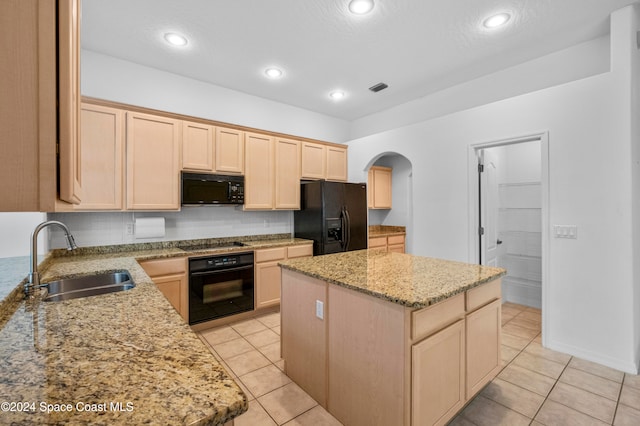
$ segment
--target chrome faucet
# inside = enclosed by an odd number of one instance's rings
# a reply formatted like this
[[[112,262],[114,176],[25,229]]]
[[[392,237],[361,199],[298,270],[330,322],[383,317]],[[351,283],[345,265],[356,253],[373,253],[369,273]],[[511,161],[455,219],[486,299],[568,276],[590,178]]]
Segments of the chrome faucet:
[[[29,295],[30,289],[34,288],[40,285],[40,278],[37,269],[37,237],[40,231],[44,228],[51,225],[55,225],[60,227],[64,230],[67,242],[67,250],[71,251],[78,248],[68,228],[64,223],[52,220],[38,224],[31,235],[30,270],[27,283],[25,283],[24,290],[26,295]]]

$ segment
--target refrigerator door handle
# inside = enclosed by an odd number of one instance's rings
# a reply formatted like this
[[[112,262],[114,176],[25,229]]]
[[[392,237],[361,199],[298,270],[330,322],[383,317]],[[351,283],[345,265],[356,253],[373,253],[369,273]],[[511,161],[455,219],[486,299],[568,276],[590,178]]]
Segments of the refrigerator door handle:
[[[349,213],[346,207],[343,207],[344,217],[345,215],[346,221],[346,234],[345,249],[348,250],[351,238],[351,222],[350,218]]]

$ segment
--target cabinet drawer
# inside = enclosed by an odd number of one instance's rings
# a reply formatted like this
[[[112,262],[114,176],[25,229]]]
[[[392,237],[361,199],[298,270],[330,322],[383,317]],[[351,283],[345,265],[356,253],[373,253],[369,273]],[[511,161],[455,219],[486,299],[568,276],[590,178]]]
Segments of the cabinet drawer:
[[[404,244],[405,240],[405,236],[403,235],[391,235],[387,237],[388,239],[388,245],[403,244]]]
[[[369,241],[369,248],[384,247],[387,245],[387,238],[388,237],[384,236],[382,237],[378,237],[370,238]]]
[[[465,296],[463,292],[444,301],[420,310],[412,312],[412,330],[411,337],[414,341],[433,333],[442,329],[447,325],[459,319],[464,317],[465,312],[464,308]]]
[[[263,262],[279,260],[284,260],[285,258],[286,247],[280,247],[274,248],[269,249],[259,250],[255,252],[255,263]]]
[[[469,312],[474,310],[492,301],[501,297],[501,279],[499,278],[490,282],[471,289],[466,292],[466,311]]]
[[[287,258],[291,259],[292,258],[305,257],[313,255],[313,244],[306,244],[308,245],[295,246],[287,248]]]
[[[154,277],[177,274],[184,274],[186,271],[186,259],[181,257],[182,258],[150,260],[138,262],[149,276],[153,278]]]

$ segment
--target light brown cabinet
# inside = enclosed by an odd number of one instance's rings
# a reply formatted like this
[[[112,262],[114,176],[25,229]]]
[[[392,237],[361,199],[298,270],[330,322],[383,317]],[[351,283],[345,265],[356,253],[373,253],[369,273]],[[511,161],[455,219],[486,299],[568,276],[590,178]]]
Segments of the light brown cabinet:
[[[285,260],[302,257],[308,257],[313,255],[313,246],[310,244],[285,247],[279,247],[260,250],[255,250],[255,305],[256,309],[276,306],[280,303],[281,287],[281,269],[278,263]]]
[[[141,266],[172,305],[185,321],[189,321],[188,310],[188,289],[187,262],[187,258],[175,258],[171,259],[163,259],[143,261],[139,262]]]
[[[405,235],[386,235],[382,236],[378,236],[370,237],[368,243],[368,248],[377,248],[384,249],[389,252],[405,253]]]
[[[228,128],[216,127],[215,148],[215,169],[217,173],[240,174],[244,174],[244,161],[245,135],[243,131]]]
[[[412,418],[421,420],[420,424],[431,425],[443,425],[457,413],[463,406],[465,402],[465,325],[465,320],[460,320],[446,328],[412,346]]]
[[[300,209],[300,141],[277,138],[275,140],[275,194],[274,209],[289,209],[291,210]]]
[[[274,206],[274,142],[272,137],[265,135],[253,133],[247,133],[245,136],[245,197],[244,208],[248,210],[253,209],[272,209]]]
[[[2,41],[2,59],[0,63],[0,127],[2,131],[0,179],[0,211],[54,211],[58,197],[57,182],[60,176],[63,189],[62,199],[75,203],[80,200],[80,188],[78,162],[79,45],[80,25],[78,0],[43,1],[37,0],[3,1],[0,16],[0,37]],[[58,132],[60,136],[61,166],[59,170],[56,157]]]
[[[80,6],[80,0],[64,0],[58,2],[59,12],[58,16],[59,22],[58,43],[59,95],[59,199],[74,204],[79,204],[82,198],[82,171],[80,129]]]
[[[300,208],[299,141],[277,138],[262,134],[246,133],[245,138],[245,197],[244,210],[296,209]]]
[[[313,179],[311,180],[323,179],[337,181],[347,181],[347,148],[310,142],[302,142],[301,149],[301,175],[302,179]]]
[[[205,172],[214,172],[214,146],[215,128],[212,126],[195,122],[183,121],[182,126],[182,169]]]
[[[370,209],[392,209],[392,168],[377,166],[372,166],[368,173],[368,205]]]
[[[388,424],[411,425],[445,425],[500,370],[500,278],[422,309],[413,309],[288,270],[282,271],[281,335],[285,373],[342,423],[353,425]]]
[[[75,210],[119,210],[123,209],[124,145],[124,110],[89,104],[83,104],[81,112],[81,153],[83,192],[82,202],[74,207]]]
[[[127,135],[126,140],[127,148],[126,152],[127,174],[127,209],[142,210],[176,210],[180,209],[179,190],[179,179],[181,128],[181,121],[159,116],[134,112],[127,112]]]
[[[347,148],[332,146],[327,146],[326,157],[327,155],[326,166],[326,179],[332,181],[341,181],[346,182],[348,177],[347,162]]]

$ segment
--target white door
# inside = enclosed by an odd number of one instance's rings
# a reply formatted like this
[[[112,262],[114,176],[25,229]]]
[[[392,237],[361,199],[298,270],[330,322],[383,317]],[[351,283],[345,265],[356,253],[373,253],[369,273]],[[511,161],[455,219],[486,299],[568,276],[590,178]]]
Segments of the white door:
[[[479,151],[480,195],[480,246],[481,254],[480,263],[487,266],[497,266],[498,247],[501,242],[498,238],[498,208],[499,204],[498,193],[498,156],[490,149],[483,149]]]

